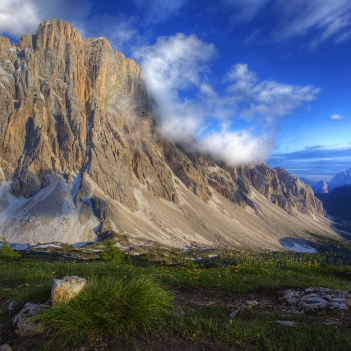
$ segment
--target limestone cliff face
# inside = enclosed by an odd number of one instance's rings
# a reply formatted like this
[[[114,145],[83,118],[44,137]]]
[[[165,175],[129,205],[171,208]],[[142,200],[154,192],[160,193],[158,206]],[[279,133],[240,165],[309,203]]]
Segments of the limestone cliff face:
[[[282,169],[273,170],[264,164],[229,167],[206,156],[192,153],[165,140],[155,133],[153,126],[152,108],[140,66],[134,61],[115,51],[104,37],[82,40],[81,34],[68,23],[57,20],[49,20],[41,23],[35,35],[24,34],[16,45],[12,45],[8,38],[0,37],[0,181],[10,182],[10,193],[17,197],[31,198],[50,184],[55,176],[61,177],[67,184],[74,183],[71,194],[72,200],[79,210],[81,224],[90,210],[99,221],[108,221],[112,214],[108,199],[120,204],[133,214],[145,207],[140,200],[141,192],[179,207],[181,197],[180,182],[206,205],[219,195],[244,208],[248,206],[257,210],[252,194],[255,189],[273,203],[292,215],[295,209],[302,213],[323,214],[321,202],[313,196],[312,189]]]
[[[126,58],[120,53],[114,52],[109,43],[105,38],[83,40],[78,32],[66,22],[52,20],[41,23],[35,36],[24,34],[16,46],[11,46],[6,37],[1,39],[0,63],[1,67],[0,154],[2,180],[12,180],[11,192],[17,196],[31,197],[48,184],[50,177],[54,174],[60,174],[68,180],[71,173],[87,172],[95,183],[111,198],[120,202],[133,210],[138,210],[138,205],[133,193],[134,187],[133,174],[156,195],[170,200],[175,191],[169,181],[170,172],[164,161],[161,148],[153,142],[151,108],[140,66],[135,61]],[[152,179],[152,183],[148,184],[146,178]]]

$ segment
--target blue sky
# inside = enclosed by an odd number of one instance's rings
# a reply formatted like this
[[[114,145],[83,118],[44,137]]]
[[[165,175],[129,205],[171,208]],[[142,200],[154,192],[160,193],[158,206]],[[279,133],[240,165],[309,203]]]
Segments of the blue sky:
[[[142,65],[149,92],[157,104],[158,130],[173,141],[189,141],[193,135],[198,141],[190,146],[196,150],[209,153],[232,164],[264,160],[272,167],[281,166],[293,174],[315,180],[329,180],[335,173],[351,168],[351,0],[201,0],[134,0],[128,1],[2,0],[0,10],[0,33],[10,37],[15,43],[22,33],[34,33],[41,20],[56,18],[68,21],[78,29],[84,38],[105,36],[115,49],[136,60]]]

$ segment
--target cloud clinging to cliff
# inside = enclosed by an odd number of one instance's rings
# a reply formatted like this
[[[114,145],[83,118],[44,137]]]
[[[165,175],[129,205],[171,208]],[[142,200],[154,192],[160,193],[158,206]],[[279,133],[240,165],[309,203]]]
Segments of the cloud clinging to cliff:
[[[179,33],[169,37],[159,37],[156,43],[151,46],[145,46],[136,50],[134,55],[142,64],[144,75],[150,93],[155,102],[159,132],[174,142],[186,142],[192,151],[200,151],[221,159],[231,164],[236,164],[266,159],[274,145],[275,127],[270,125],[269,132],[264,130],[259,133],[245,129],[234,130],[230,127],[235,121],[255,118],[259,126],[271,123],[277,118],[287,115],[307,102],[316,98],[320,90],[312,86],[297,86],[284,84],[271,80],[260,81],[255,73],[249,70],[246,64],[235,64],[223,80],[227,87],[219,94],[212,85],[211,64],[217,57],[217,52],[213,44],[202,41],[195,35],[186,36]],[[218,127],[214,130],[209,130],[208,125],[213,121]]]

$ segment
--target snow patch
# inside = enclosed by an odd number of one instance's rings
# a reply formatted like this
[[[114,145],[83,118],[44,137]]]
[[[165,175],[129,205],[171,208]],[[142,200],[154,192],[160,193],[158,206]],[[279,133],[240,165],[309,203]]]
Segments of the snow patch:
[[[293,251],[301,253],[316,253],[318,252],[315,248],[311,247],[303,242],[301,239],[283,239],[281,242],[282,246],[287,249],[291,251]]]

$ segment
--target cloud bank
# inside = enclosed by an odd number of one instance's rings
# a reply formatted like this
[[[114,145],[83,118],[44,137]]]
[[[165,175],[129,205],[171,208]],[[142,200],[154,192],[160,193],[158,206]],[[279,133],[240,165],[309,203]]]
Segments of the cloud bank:
[[[305,103],[315,99],[320,90],[312,86],[303,87],[284,84],[270,80],[260,81],[255,73],[250,71],[247,64],[236,64],[223,80],[227,87],[221,92],[217,92],[211,83],[210,63],[218,56],[214,45],[200,40],[196,35],[186,36],[178,32],[177,36],[159,37],[155,44],[151,46],[145,46],[136,50],[133,54],[141,63],[149,92],[155,102],[155,111],[158,121],[158,131],[173,142],[184,142],[194,151],[198,151],[209,154],[225,161],[229,164],[239,164],[266,159],[274,145],[274,127],[269,132],[263,131],[258,134],[245,129],[234,130],[230,127],[236,120],[255,118],[260,126],[266,125],[300,107]],[[213,120],[218,128],[209,132],[208,126]]]

